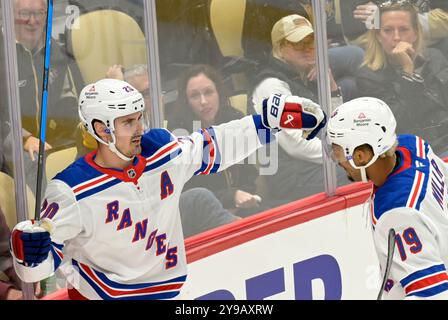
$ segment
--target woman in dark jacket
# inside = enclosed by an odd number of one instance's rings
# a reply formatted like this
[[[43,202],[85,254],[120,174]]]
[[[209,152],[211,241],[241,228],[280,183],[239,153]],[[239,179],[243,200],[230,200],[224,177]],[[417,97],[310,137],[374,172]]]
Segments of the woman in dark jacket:
[[[437,155],[447,155],[448,151],[448,62],[438,50],[429,48],[425,49],[423,45],[421,28],[416,10],[412,5],[404,3],[380,7],[380,29],[369,31],[369,46],[366,52],[364,65],[359,74],[357,80],[361,95],[374,97],[384,100],[391,108],[398,120],[397,133],[408,133],[417,135],[428,141]]]
[[[177,135],[185,135],[197,130],[202,127],[208,127],[233,120],[242,118],[244,114],[230,105],[229,97],[221,76],[212,67],[205,65],[196,65],[187,71],[179,80],[178,90],[179,94],[176,110],[168,121],[168,129]],[[212,191],[221,202],[225,208],[240,216],[246,216],[261,210],[259,197],[255,194],[256,188],[255,181],[259,173],[253,164],[248,164],[247,159],[244,164],[235,165],[221,172],[208,177],[194,176],[184,188],[186,190],[196,187],[203,187]]]

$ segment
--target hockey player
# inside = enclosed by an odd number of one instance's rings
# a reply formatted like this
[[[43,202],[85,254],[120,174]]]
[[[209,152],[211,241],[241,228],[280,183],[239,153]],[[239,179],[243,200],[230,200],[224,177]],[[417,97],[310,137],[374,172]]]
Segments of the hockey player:
[[[42,206],[41,221],[25,221],[17,224],[11,237],[11,245],[16,270],[22,281],[35,282],[50,276],[63,262],[71,299],[169,299],[178,296],[187,277],[186,258],[178,205],[180,195],[185,182],[194,175],[216,173],[242,160],[272,138],[271,134],[280,128],[303,128],[311,139],[325,123],[325,116],[319,106],[311,101],[294,96],[273,95],[264,101],[265,112],[261,115],[250,116],[196,132],[190,136],[177,138],[165,129],[151,129],[143,135],[142,116],[144,108],[143,97],[134,87],[120,80],[104,79],[85,87],[80,96],[79,115],[87,130],[99,143],[98,149],[75,162],[55,177],[48,186]]]
[[[374,242],[382,272],[386,270],[386,264],[388,249],[388,233],[392,228],[395,232],[395,248],[392,262],[384,293],[385,297],[391,299],[409,298],[414,299],[426,298],[437,299],[448,299],[448,277],[446,269],[448,265],[448,206],[447,200],[448,166],[434,154],[429,144],[416,135],[395,135],[396,121],[389,107],[382,100],[367,97],[356,99],[339,106],[333,113],[328,123],[326,133],[333,159],[344,168],[351,181],[373,181],[374,187],[371,202],[371,219]]]

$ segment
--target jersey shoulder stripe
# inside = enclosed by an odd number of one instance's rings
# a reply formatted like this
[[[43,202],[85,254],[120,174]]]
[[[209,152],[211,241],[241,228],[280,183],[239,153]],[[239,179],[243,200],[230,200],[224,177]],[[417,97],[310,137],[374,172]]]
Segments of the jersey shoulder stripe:
[[[121,182],[119,179],[101,172],[92,167],[86,160],[90,153],[84,157],[79,159],[59,174],[55,176],[54,180],[61,180],[69,186],[73,192],[77,201],[97,193]]]
[[[78,269],[81,276],[95,291],[103,300],[115,300],[164,299],[176,297],[180,292],[180,290],[186,280],[186,275],[160,282],[131,284],[123,284],[110,280],[105,274],[93,269],[85,264],[72,260],[72,264]]]
[[[177,139],[167,144],[158,150],[150,156],[146,158],[146,166],[144,172],[155,169],[174,159],[182,153],[182,149],[180,147]]]
[[[401,162],[400,164],[389,177],[384,185],[377,189],[374,195],[373,207],[374,209],[374,222],[378,220],[384,213],[395,208],[406,207],[419,210],[421,204],[425,197],[429,178],[429,169],[430,171],[429,161],[427,156],[429,152],[429,145],[420,138],[412,135],[403,135],[398,137],[399,142],[396,153]]]
[[[142,136],[141,142],[142,150],[141,155],[146,158],[150,158],[151,157],[164,147],[177,139],[167,130],[163,128],[154,128],[156,129],[151,129]]]
[[[56,175],[53,179],[56,180],[60,180],[67,184],[72,189],[77,186],[89,181],[93,180],[103,175],[104,174],[100,172],[87,163],[87,162],[84,156],[73,163],[61,172]]]

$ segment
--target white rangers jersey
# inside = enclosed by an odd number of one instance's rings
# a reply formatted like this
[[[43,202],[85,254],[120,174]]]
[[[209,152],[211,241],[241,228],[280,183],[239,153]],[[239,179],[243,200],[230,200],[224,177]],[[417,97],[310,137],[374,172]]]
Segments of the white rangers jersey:
[[[187,277],[187,265],[178,204],[183,185],[194,175],[216,173],[242,160],[273,137],[268,129],[262,125],[259,115],[247,117],[197,132],[190,136],[177,138],[165,129],[152,129],[142,137],[142,152],[129,167],[124,170],[101,168],[93,161],[96,153],[91,153],[75,162],[55,177],[48,186],[40,217],[52,219],[54,230],[51,236],[53,246],[47,260],[36,267],[30,268],[14,264],[19,275],[24,281],[33,282],[49,277],[62,263],[69,285],[75,288],[69,291],[71,298],[104,299],[168,299],[176,297]]]
[[[448,166],[434,154],[430,146],[419,137],[412,135],[402,135],[398,137],[399,145],[396,153],[399,160],[399,164],[388,177],[384,185],[374,190],[372,214],[371,215],[375,245],[381,269],[384,273],[387,256],[388,232],[392,227],[395,231],[395,248],[391,270],[383,296],[387,299],[402,299],[406,298],[415,299],[423,298],[436,299],[448,299],[448,197],[447,193],[448,175]]]

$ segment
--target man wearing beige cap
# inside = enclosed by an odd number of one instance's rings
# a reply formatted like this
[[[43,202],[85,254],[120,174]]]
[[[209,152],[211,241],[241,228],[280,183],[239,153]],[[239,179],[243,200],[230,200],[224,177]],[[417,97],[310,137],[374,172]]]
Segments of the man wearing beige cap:
[[[284,17],[275,23],[272,29],[271,36],[273,49],[272,54],[274,59],[278,60],[279,65],[273,67],[287,67],[287,69],[293,71],[292,77],[299,77],[305,87],[310,90],[316,93],[315,88],[309,84],[315,81],[317,75],[315,65],[314,32],[311,23],[305,18],[295,14]],[[333,95],[338,95],[338,87],[330,71],[330,85]]]
[[[279,93],[287,95],[299,95],[317,102],[316,63],[314,43],[314,33],[311,23],[302,16],[294,14],[284,17],[275,23],[272,29],[271,36],[273,49],[271,58],[266,68],[257,75],[255,81],[256,85],[252,95],[252,101],[254,108],[257,113],[261,112],[259,104],[264,98],[272,93]],[[278,169],[275,175],[268,177],[268,186],[271,196],[281,203],[295,200],[323,191],[322,152],[321,142],[319,138],[305,140],[301,131],[283,130],[277,134],[277,139],[281,148],[278,148]],[[330,80],[332,96],[332,102],[335,107],[343,103],[339,87],[330,71]]]

